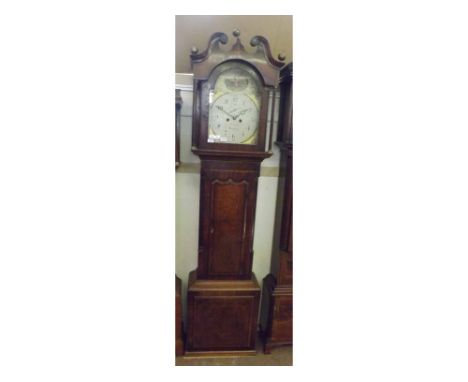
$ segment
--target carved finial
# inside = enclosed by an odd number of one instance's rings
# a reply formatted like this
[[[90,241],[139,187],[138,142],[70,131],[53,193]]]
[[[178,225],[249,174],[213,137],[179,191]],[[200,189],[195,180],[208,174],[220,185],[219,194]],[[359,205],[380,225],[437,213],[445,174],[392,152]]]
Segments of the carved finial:
[[[284,63],[276,60],[272,56],[268,41],[265,37],[257,35],[257,36],[252,37],[250,44],[252,47],[257,47],[257,53],[263,54],[268,61],[273,65],[277,67],[281,67],[285,64]]]
[[[233,36],[237,38],[238,37],[240,36],[240,32],[239,29],[235,28],[237,29],[234,29],[233,34]]]
[[[286,55],[282,52],[281,51],[278,55],[278,59],[281,61],[284,61],[286,59]]]
[[[225,45],[227,43],[228,39],[227,35],[221,32],[217,32],[212,34],[209,40],[207,48],[203,51],[201,53],[195,45],[191,49],[191,56],[190,54],[192,64],[202,62],[207,58],[210,53],[220,50],[219,45],[221,44]]]

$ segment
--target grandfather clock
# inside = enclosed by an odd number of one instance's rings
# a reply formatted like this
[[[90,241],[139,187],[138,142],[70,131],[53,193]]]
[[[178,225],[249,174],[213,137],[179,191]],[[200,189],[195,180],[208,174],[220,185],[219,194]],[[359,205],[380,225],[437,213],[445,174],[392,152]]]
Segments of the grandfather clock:
[[[278,180],[278,185],[274,240],[271,264],[271,273],[264,278],[263,283],[260,329],[264,342],[264,352],[268,354],[274,346],[287,345],[292,345],[292,296],[293,292],[292,283],[293,279],[292,268],[292,246],[293,241],[292,234],[292,192],[293,188],[292,179],[292,109],[292,91],[293,87],[292,72],[292,62],[281,70],[280,85],[280,102],[278,130],[276,143],[281,150],[280,167],[280,172]]]
[[[261,162],[271,155],[271,130],[268,122],[272,117],[270,102],[279,82],[279,73],[283,63],[272,58],[268,41],[262,36],[254,36],[249,43],[256,51],[248,52],[241,43],[239,30],[235,30],[233,34],[235,41],[230,50],[220,47],[228,42],[227,34],[217,32],[211,36],[206,51],[199,53],[196,48],[192,48],[191,59],[194,77],[192,141],[192,150],[201,160],[198,268],[190,273],[188,285],[188,311],[186,355],[206,355],[227,354],[244,355],[255,354],[256,334],[260,294],[259,285],[252,271],[254,227],[258,179]]]

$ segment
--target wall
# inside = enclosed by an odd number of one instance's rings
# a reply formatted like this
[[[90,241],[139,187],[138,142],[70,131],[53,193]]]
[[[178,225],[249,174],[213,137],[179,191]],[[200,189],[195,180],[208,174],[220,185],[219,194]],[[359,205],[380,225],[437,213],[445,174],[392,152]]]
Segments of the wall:
[[[197,267],[199,210],[200,164],[199,158],[191,152],[192,96],[192,74],[176,74],[176,88],[181,90],[183,105],[181,111],[181,122],[180,151],[181,165],[176,171],[176,273],[182,280],[182,293],[184,317],[186,313],[186,294],[188,274]],[[273,144],[273,155],[262,162],[258,186],[256,214],[254,242],[253,270],[261,286],[263,278],[269,273],[272,247],[274,221],[276,200],[279,153],[277,147]],[[273,137],[276,136],[278,105],[276,109]]]

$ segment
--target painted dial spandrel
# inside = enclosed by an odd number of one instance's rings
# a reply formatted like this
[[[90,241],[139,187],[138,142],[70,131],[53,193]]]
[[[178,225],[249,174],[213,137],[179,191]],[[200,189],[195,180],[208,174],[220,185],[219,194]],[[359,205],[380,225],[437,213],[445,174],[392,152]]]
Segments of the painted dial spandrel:
[[[260,84],[256,73],[242,64],[236,64],[231,63],[226,65],[226,70],[222,71],[218,78],[214,87],[210,92],[209,123],[209,133],[208,142],[218,143],[243,144],[257,144],[260,101],[261,101],[260,92]]]

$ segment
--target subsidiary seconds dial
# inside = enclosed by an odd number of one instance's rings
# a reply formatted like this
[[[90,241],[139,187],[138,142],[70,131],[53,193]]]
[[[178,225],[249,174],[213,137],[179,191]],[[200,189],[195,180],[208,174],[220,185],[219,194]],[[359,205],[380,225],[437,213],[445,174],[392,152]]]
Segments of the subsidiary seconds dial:
[[[258,109],[254,101],[247,95],[233,92],[222,95],[213,102],[210,108],[209,122],[210,130],[209,141],[213,142],[242,144],[251,144],[256,136],[258,125]]]

